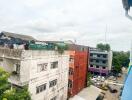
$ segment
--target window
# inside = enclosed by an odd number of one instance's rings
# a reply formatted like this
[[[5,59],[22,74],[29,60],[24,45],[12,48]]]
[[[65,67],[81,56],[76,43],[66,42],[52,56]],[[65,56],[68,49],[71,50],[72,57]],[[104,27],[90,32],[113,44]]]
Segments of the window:
[[[54,97],[49,100],[57,100],[57,96]]]
[[[15,70],[14,71],[18,74],[20,74],[20,64],[15,64]]]
[[[46,83],[42,85],[36,87],[36,94],[37,94],[44,91],[45,89],[46,91]]]
[[[93,56],[93,54],[90,54],[90,56]]]
[[[69,68],[69,75],[73,75],[73,68]]]
[[[98,57],[100,57],[99,53],[97,56]]]
[[[96,60],[97,63],[99,63],[99,60]]]
[[[51,62],[51,69],[57,68],[58,66],[58,61],[54,62]]]
[[[105,58],[108,56],[106,54],[102,56]]]
[[[36,65],[38,66],[38,72],[46,71],[47,69],[48,63],[42,63],[44,64],[40,64]]]
[[[96,68],[99,68],[99,66],[96,66]]]
[[[90,65],[90,67],[93,67],[93,65]]]
[[[90,61],[91,62],[93,62],[92,58]]]
[[[57,79],[53,80],[49,82],[49,87],[52,87],[56,85],[57,83]]]
[[[106,67],[103,67],[103,69],[106,69]]]
[[[69,89],[72,88],[72,81],[70,79],[68,82],[68,87]]]
[[[106,62],[107,61],[103,61],[101,62],[105,64]]]
[[[74,62],[74,58],[70,57],[69,62]]]

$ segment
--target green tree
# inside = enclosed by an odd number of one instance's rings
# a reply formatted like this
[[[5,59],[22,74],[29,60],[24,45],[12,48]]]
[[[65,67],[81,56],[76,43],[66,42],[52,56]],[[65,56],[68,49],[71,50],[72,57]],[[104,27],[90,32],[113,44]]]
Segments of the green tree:
[[[96,45],[96,49],[97,48],[101,50],[111,51],[109,50],[111,49],[109,44],[106,44],[100,43]]]
[[[89,73],[87,75],[87,85],[88,87],[93,83],[91,81],[92,75],[93,74]]]
[[[1,68],[0,69],[0,94],[3,94],[4,91],[10,88],[10,84],[8,82],[9,73],[8,73]]]
[[[63,43],[57,43],[55,44],[57,48],[57,49],[60,54],[63,54],[65,50],[68,50],[68,45]]]
[[[129,65],[129,52],[118,51],[114,51],[113,54],[113,61],[112,59],[113,70],[118,73],[121,72],[121,68],[124,67],[128,67]]]
[[[27,89],[26,87],[17,88],[16,86],[16,88],[12,88],[10,84],[8,83],[8,79],[10,75],[10,74],[5,71],[1,68],[0,69],[0,100],[31,100],[30,94]]]

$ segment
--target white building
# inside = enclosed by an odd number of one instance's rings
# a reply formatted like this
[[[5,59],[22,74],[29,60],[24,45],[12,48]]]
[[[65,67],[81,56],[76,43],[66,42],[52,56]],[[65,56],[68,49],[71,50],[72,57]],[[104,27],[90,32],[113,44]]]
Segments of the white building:
[[[104,76],[108,75],[111,70],[112,66],[112,55],[113,57],[112,51],[105,51],[99,50],[95,48],[91,48],[89,52],[90,52],[89,67],[90,68],[88,68],[91,73],[99,75],[106,75]]]
[[[0,48],[0,66],[2,67],[11,74],[9,81],[10,82],[14,85],[19,86],[23,86],[28,85],[28,89],[31,94],[32,100],[66,100],[67,98],[67,93],[68,79],[69,61],[69,57],[68,52],[63,53],[65,54],[60,54],[56,51],[38,50],[20,50],[14,49]]]

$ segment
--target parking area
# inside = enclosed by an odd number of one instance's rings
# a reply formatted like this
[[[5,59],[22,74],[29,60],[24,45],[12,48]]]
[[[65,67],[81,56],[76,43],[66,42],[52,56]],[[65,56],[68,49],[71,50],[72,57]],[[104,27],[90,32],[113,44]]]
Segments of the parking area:
[[[125,76],[126,76],[124,72],[123,74],[120,75],[122,76],[117,77],[111,76],[107,77],[101,76],[93,76],[91,79],[92,84],[91,86],[84,89],[82,91],[72,98],[68,99],[71,100],[120,100],[120,94],[122,90],[121,90],[122,88]],[[101,97],[98,99],[96,98]]]
[[[104,99],[102,100],[119,100],[120,90],[121,92],[120,88],[121,90],[121,86],[113,85],[112,84],[112,88],[117,90],[117,92],[116,93],[112,93],[108,90],[109,91],[105,91]]]
[[[104,99],[98,99],[101,100],[119,100],[120,98],[120,94],[122,90],[120,89],[122,89],[124,80],[126,75],[125,74],[124,72],[122,75],[121,73],[121,75],[117,77],[111,76],[107,77],[99,76],[93,76],[91,79],[92,82],[94,86],[95,86],[101,89],[102,90],[103,98]]]

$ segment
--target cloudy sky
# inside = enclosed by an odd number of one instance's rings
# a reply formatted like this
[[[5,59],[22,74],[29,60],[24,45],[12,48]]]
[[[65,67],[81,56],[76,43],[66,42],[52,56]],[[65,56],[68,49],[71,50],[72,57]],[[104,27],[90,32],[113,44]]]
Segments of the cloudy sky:
[[[132,38],[132,21],[128,19],[124,16],[124,11],[122,7],[122,0],[0,0],[0,31],[5,31],[18,33],[22,34],[31,35],[38,39],[45,40],[76,40],[77,44],[82,44],[90,46],[96,46],[97,43],[101,42],[105,43],[105,33],[107,33],[106,38],[106,42],[110,44],[113,50],[129,50]]]

